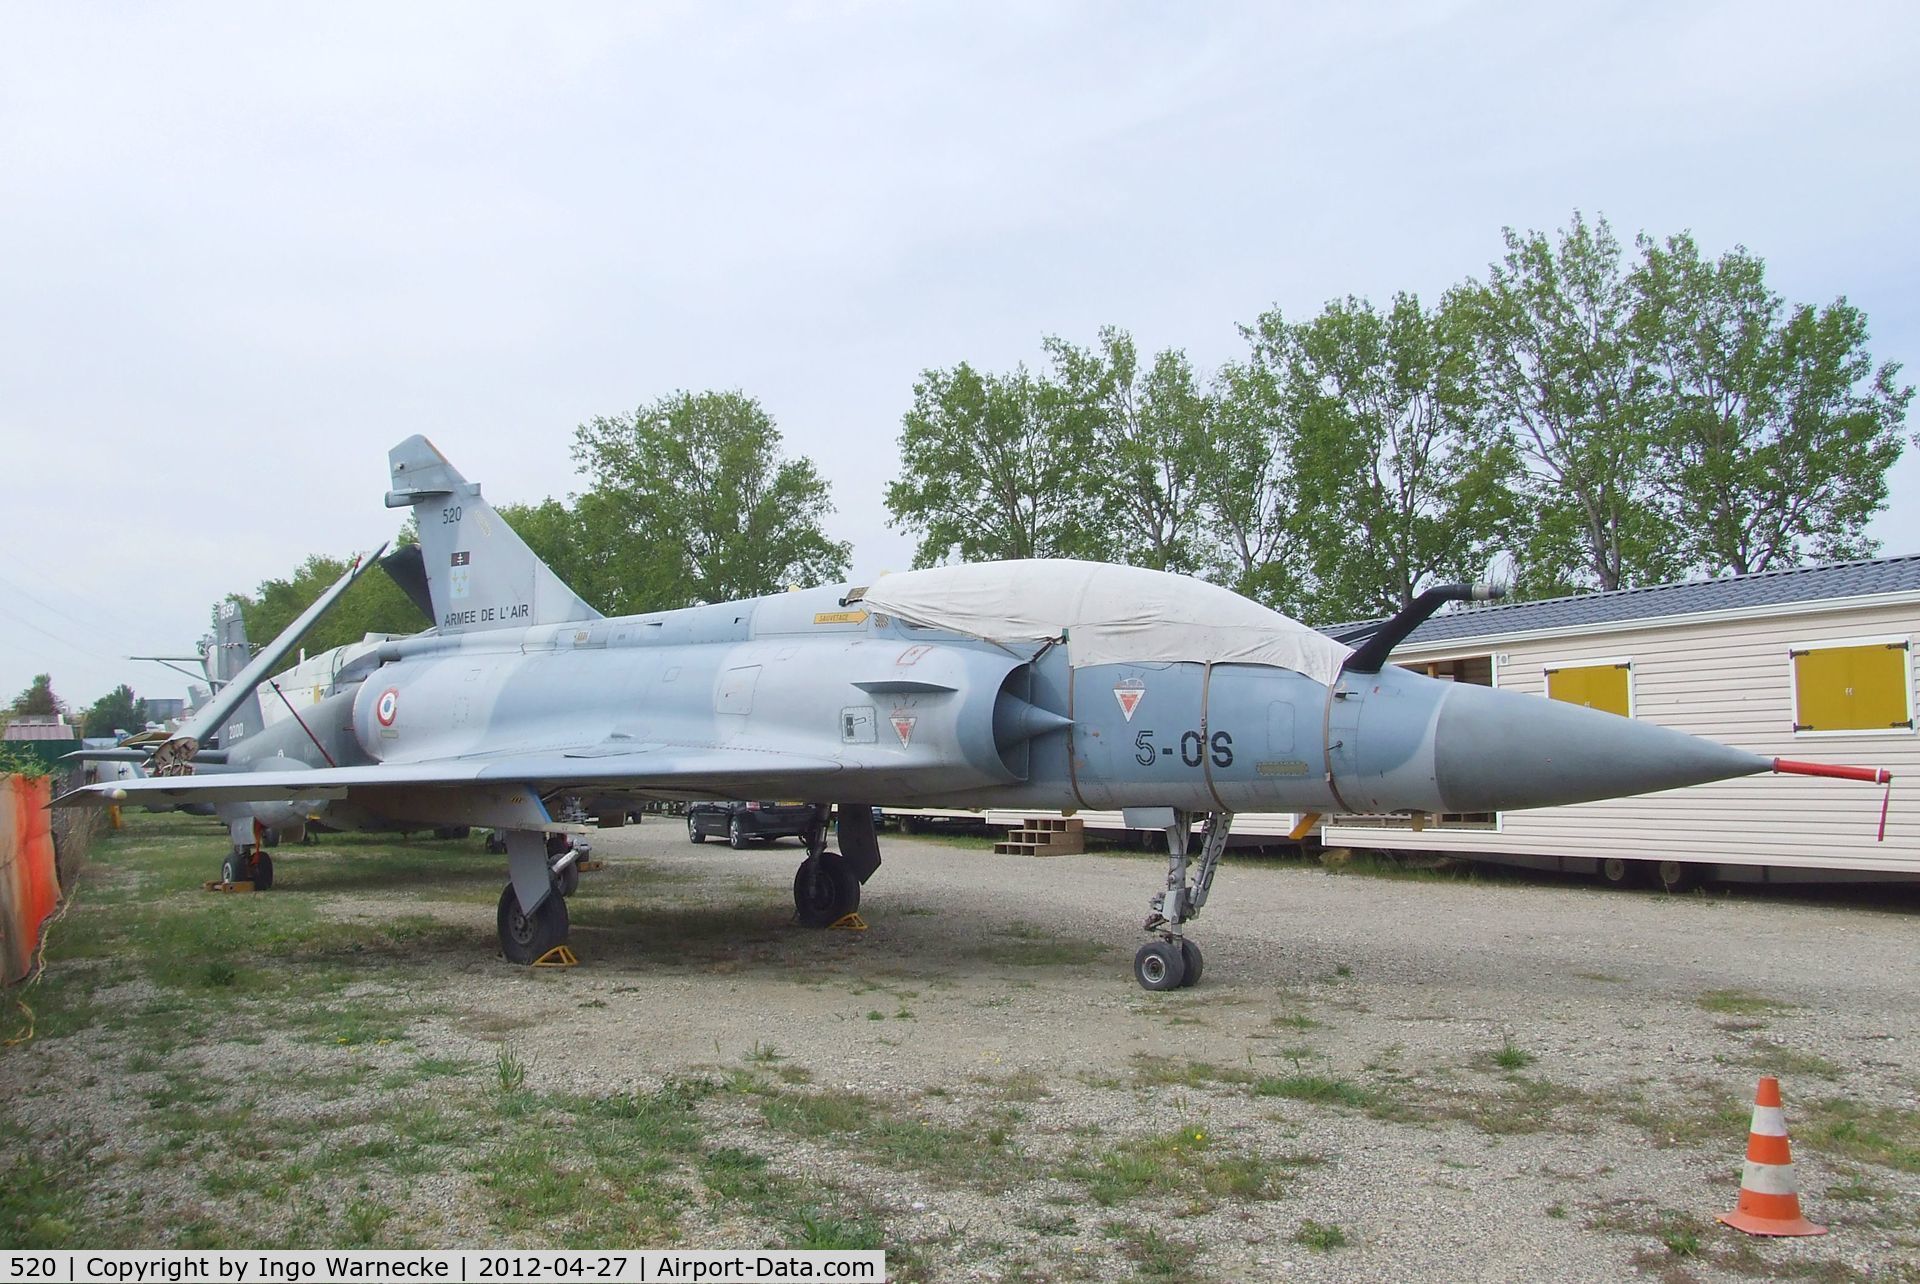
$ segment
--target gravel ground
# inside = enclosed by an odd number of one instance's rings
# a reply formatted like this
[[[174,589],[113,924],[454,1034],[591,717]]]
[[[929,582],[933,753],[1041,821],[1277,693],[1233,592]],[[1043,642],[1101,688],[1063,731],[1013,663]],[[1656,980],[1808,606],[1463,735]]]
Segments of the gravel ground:
[[[535,1089],[606,1094],[749,1066],[780,1070],[796,1093],[856,1093],[962,1133],[998,1119],[1021,1171],[959,1179],[936,1159],[888,1163],[814,1135],[771,1138],[776,1168],[856,1189],[884,1218],[888,1243],[912,1242],[925,1278],[1290,1279],[1920,1278],[1920,1002],[1910,950],[1920,900],[1909,895],[1635,894],[1527,878],[1477,882],[1336,875],[1298,864],[1231,856],[1192,935],[1207,951],[1201,987],[1153,996],[1135,986],[1128,965],[1162,861],[1134,856],[1005,857],[936,840],[883,836],[885,864],[865,891],[866,933],[807,933],[786,921],[796,845],[740,852],[690,844],[672,821],[596,834],[608,871],[589,874],[573,905],[579,969],[561,973],[512,970],[489,953],[492,910],[422,885],[327,897],[324,908],[344,920],[423,914],[473,931],[410,969],[439,1011],[409,1030],[410,1054],[490,1059],[503,1042],[525,1053]],[[1753,1080],[1766,1071],[1781,1075],[1807,1211],[1834,1231],[1819,1240],[1750,1241],[1711,1222],[1735,1197]],[[1115,1202],[1089,1198],[1089,1155],[1128,1144],[1189,1146],[1182,1161]],[[750,1099],[703,1106],[720,1143],[771,1148]],[[39,1073],[112,1056],[98,1030],[43,1045]],[[461,1182],[433,1173],[408,1193],[446,1210],[441,1235],[464,1235]],[[1258,1194],[1205,1184],[1228,1155],[1256,1162],[1274,1181]],[[695,1246],[756,1242],[752,1222],[719,1217],[685,1226]],[[220,1073],[243,1073],[264,1059],[258,1042],[204,1046],[200,1061]],[[282,859],[278,895],[301,895],[301,853]],[[1343,1246],[1309,1246],[1314,1223],[1338,1229]],[[274,1065],[310,1054],[269,1039]]]

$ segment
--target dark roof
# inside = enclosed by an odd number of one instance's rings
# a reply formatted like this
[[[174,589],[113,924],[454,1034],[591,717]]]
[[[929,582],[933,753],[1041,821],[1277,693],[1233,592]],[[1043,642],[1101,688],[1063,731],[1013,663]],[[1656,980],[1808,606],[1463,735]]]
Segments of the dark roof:
[[[1905,592],[1920,592],[1920,554],[1896,557],[1824,564],[1708,580],[1695,580],[1607,592],[1595,592],[1541,600],[1455,608],[1431,618],[1414,631],[1402,646],[1414,647],[1466,638],[1561,630],[1733,610]],[[1350,624],[1324,630],[1351,629]]]

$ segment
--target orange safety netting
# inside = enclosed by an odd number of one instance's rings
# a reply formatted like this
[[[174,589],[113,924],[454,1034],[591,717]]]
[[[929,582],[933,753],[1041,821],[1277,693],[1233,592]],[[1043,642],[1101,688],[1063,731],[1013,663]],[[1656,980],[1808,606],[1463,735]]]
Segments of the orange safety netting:
[[[54,910],[60,898],[51,825],[51,781],[12,775],[0,776],[0,969],[7,984],[19,981],[32,972],[42,924]]]

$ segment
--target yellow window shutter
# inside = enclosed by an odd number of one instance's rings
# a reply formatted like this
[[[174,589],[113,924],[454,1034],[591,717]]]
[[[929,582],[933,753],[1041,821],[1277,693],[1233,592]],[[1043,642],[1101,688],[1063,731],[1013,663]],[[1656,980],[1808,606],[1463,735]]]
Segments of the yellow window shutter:
[[[1796,702],[1795,731],[1876,730],[1913,726],[1908,688],[1906,643],[1873,643],[1860,645],[1816,648],[1792,651]]]
[[[1630,716],[1630,695],[1631,665],[1624,663],[1552,668],[1547,670],[1547,693],[1550,698],[1624,716]]]

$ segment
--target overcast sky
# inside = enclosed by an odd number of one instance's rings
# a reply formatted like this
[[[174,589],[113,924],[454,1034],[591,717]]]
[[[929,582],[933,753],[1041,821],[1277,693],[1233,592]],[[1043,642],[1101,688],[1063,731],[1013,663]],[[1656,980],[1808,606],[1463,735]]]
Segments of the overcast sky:
[[[1768,261],[1770,284],[1796,302],[1848,297],[1871,317],[1874,356],[1920,368],[1915,4],[1028,4],[346,5],[0,5],[0,695],[5,700],[42,670],[78,705],[127,680],[145,695],[181,695],[183,681],[121,655],[191,649],[219,596],[289,572],[312,551],[342,555],[392,536],[399,515],[382,508],[387,447],[424,431],[497,503],[572,491],[571,429],[682,388],[738,387],[759,398],[834,484],[833,535],[852,541],[858,577],[909,562],[910,542],[887,526],[882,497],[915,373],[963,359],[995,369],[1037,359],[1043,334],[1088,341],[1102,323],[1130,328],[1144,347],[1183,346],[1204,370],[1242,351],[1236,327],[1272,305],[1303,315],[1337,294],[1438,293],[1498,256],[1501,227],[1557,229],[1577,206],[1630,235],[1692,230],[1711,254],[1741,242]],[[1894,473],[1894,509],[1872,528],[1890,553],[1920,552],[1920,450]]]

